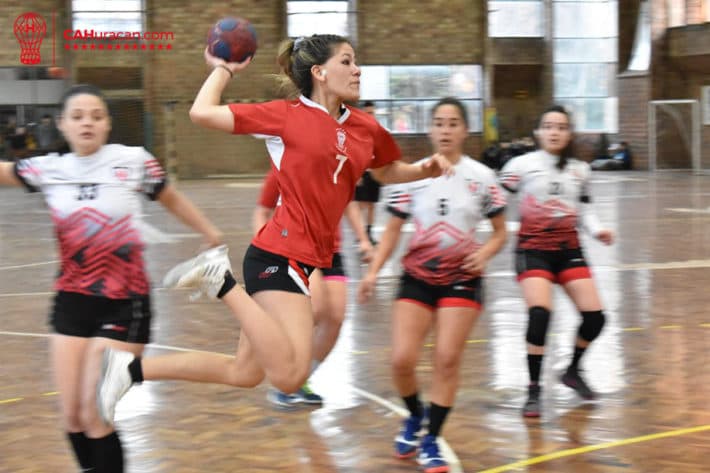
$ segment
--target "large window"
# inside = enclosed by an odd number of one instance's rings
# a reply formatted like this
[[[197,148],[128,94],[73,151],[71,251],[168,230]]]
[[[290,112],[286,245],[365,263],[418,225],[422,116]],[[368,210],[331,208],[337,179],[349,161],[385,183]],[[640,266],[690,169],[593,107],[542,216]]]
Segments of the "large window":
[[[72,0],[72,30],[94,30],[98,32],[144,32],[145,0]]]
[[[421,65],[417,66],[362,66],[361,89],[361,100],[372,100],[376,106],[376,115],[381,124],[394,133],[426,133],[429,127],[431,108],[442,97],[453,96],[462,100],[468,110],[469,128],[470,132],[480,132],[482,128],[482,71],[480,65]]]
[[[309,36],[313,34],[335,34],[348,37],[351,41],[355,42],[355,0],[327,0],[323,1],[313,0],[287,0],[287,35],[292,38],[303,36]]]
[[[577,130],[616,133],[618,126],[616,76],[618,30],[617,21],[617,0],[554,0],[553,20],[554,62],[553,74],[555,100],[569,108],[572,112]]]
[[[540,37],[544,36],[544,2],[541,0],[507,0],[503,1],[491,0],[488,3],[488,35],[491,37]]]

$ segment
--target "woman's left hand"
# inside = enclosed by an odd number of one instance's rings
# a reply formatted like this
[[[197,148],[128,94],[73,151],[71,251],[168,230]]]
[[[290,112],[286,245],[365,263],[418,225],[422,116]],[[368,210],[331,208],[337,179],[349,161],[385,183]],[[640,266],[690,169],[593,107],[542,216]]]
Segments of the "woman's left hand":
[[[465,257],[462,265],[462,269],[474,276],[480,276],[484,272],[487,265],[488,259],[486,256],[479,251],[475,251],[477,252],[472,253]]]
[[[442,175],[450,176],[454,174],[454,169],[450,161],[446,157],[439,153],[435,153],[430,159],[421,164],[423,171],[430,177],[438,177]]]

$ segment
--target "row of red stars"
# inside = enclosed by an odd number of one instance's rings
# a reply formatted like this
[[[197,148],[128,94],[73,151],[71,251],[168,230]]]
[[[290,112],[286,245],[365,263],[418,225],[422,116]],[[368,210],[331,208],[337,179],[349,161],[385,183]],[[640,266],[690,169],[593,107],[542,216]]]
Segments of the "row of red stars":
[[[88,44],[84,43],[80,45],[79,43],[74,43],[73,46],[69,43],[65,43],[64,48],[68,50],[72,49],[76,50],[80,49],[85,50],[127,50],[172,50],[172,45],[169,43],[165,45],[161,43],[157,44],[151,43],[150,45],[133,43],[131,44],[127,43],[122,45],[102,44]]]

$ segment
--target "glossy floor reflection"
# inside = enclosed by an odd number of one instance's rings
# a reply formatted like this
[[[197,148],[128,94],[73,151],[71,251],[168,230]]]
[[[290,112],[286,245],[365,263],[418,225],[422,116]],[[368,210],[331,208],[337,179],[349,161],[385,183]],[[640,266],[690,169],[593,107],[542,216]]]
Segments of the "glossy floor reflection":
[[[544,366],[544,414],[539,421],[524,421],[520,414],[527,381],[524,346],[525,318],[523,303],[512,273],[511,242],[488,270],[486,312],[469,338],[458,400],[443,433],[459,462],[452,471],[617,472],[707,472],[710,447],[710,409],[706,406],[710,385],[710,317],[707,313],[707,287],[710,281],[710,177],[684,174],[595,173],[593,187],[599,217],[618,232],[618,243],[611,248],[585,239],[587,253],[607,309],[608,325],[583,362],[590,382],[602,395],[598,403],[584,404],[556,378],[568,362],[579,317],[565,298],[558,294]],[[147,383],[133,390],[119,406],[117,415],[131,473],[204,472],[290,472],[299,473],[414,472],[415,463],[393,459],[390,445],[401,420],[395,411],[401,406],[389,381],[389,309],[395,288],[397,263],[385,268],[374,302],[358,307],[351,298],[346,322],[336,350],[316,375],[313,386],[328,399],[324,409],[281,412],[271,409],[264,399],[266,387],[251,390],[183,383]],[[41,197],[3,188],[0,193],[0,302],[4,308],[0,323],[0,472],[68,472],[77,470],[59,427],[47,362],[46,321],[57,258],[50,221]],[[187,303],[187,294],[156,289],[154,335],[149,354],[178,349],[197,349],[233,353],[239,326],[219,303]],[[215,180],[180,183],[180,188],[195,200],[226,233],[236,269],[249,240],[250,213],[259,187],[257,182]],[[196,251],[200,241],[153,203],[145,204],[150,239],[149,268],[155,282],[171,265]],[[360,271],[346,233],[347,264],[354,290]],[[425,387],[431,368],[426,355],[419,370]]]

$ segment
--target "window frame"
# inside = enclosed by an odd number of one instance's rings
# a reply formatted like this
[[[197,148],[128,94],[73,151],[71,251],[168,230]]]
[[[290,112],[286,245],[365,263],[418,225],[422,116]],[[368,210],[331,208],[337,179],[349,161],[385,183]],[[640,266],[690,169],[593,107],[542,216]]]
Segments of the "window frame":
[[[487,19],[488,25],[487,29],[489,38],[543,38],[545,35],[546,24],[545,11],[545,4],[544,0],[492,0],[487,2]],[[505,34],[494,31],[497,27],[498,23],[493,15],[499,11],[492,9],[498,6],[503,6],[498,4],[512,4],[514,3],[538,4],[539,13],[539,33],[531,34]],[[520,18],[511,16],[504,19],[500,23],[507,23],[520,24]],[[521,31],[519,28],[514,31]]]
[[[380,123],[390,130],[391,134],[412,135],[428,134],[430,121],[429,117],[431,107],[443,97],[450,96],[458,98],[467,107],[469,123],[469,133],[483,133],[484,98],[483,93],[483,66],[479,64],[421,64],[417,65],[381,64],[361,65],[363,72],[361,81],[366,83],[368,68],[377,69],[379,81],[385,81],[384,86],[372,87],[361,92],[361,101],[371,101],[375,103],[375,115]],[[443,80],[443,68],[447,69],[445,79],[449,82],[446,91],[440,87],[422,91],[422,77],[431,73],[435,76],[440,75]],[[473,89],[466,93],[466,76],[459,86],[458,94],[455,86],[457,74],[466,74],[466,68],[472,68],[470,78]],[[399,84],[406,93],[396,90],[399,77],[412,80],[410,84]]]
[[[354,46],[357,42],[357,8],[356,0],[285,0],[285,19],[284,26],[286,36],[293,39],[303,36],[307,36],[318,33],[325,34],[336,34],[346,37]],[[323,15],[342,14],[345,16],[345,26],[344,31],[330,31],[326,28],[325,30],[321,31],[314,29],[306,31],[292,31],[290,19],[293,15],[302,15],[317,16],[321,14]],[[340,3],[345,4],[345,10],[341,12],[332,10],[316,10],[309,12],[303,12],[289,13],[289,4],[296,4],[298,3]],[[324,21],[323,24],[329,23]]]
[[[91,29],[98,31],[122,31],[139,32],[141,35],[145,33],[147,28],[147,11],[146,0],[137,0],[140,5],[140,9],[100,9],[96,8],[88,9],[77,9],[75,5],[83,0],[71,0],[70,4],[72,31],[87,29],[86,26],[76,24],[76,14],[96,14],[97,23],[91,25]],[[138,29],[128,29],[123,26],[119,26],[108,29],[103,29],[103,25],[97,28],[97,24],[103,24],[110,25],[115,19],[115,14],[126,13],[137,13],[140,18],[140,24]],[[94,6],[98,4],[105,6],[109,6],[116,3],[111,0],[94,0],[90,3]],[[105,19],[100,18],[105,17]]]

